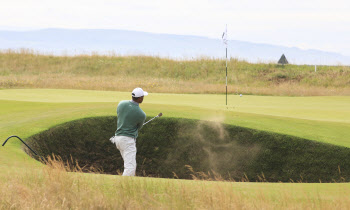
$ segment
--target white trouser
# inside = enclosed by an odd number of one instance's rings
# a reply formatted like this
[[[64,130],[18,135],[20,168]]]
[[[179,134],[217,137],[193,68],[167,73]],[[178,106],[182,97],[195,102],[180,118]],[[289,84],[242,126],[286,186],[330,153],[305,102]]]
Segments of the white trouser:
[[[124,161],[124,169],[123,176],[135,176],[136,168],[136,151],[137,153],[136,147],[136,143],[134,138],[125,136],[115,136],[110,139],[111,142],[115,144],[118,150],[119,150]]]

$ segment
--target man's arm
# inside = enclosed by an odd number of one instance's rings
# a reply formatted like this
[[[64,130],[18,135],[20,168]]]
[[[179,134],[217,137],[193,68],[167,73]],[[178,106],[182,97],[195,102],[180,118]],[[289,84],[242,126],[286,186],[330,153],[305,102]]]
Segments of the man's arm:
[[[146,115],[144,114],[141,119],[140,123],[137,124],[137,127],[139,131],[143,126],[144,123],[146,119]]]
[[[143,123],[139,123],[138,125],[137,123],[137,129],[139,130],[143,127]]]

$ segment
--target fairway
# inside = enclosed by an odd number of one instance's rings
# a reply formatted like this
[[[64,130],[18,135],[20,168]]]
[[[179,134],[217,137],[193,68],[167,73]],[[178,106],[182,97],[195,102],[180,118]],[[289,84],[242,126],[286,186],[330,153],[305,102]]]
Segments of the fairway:
[[[341,146],[350,147],[350,105],[350,97],[288,97],[266,96],[242,96],[230,95],[228,99],[228,106],[225,107],[225,95],[175,94],[166,94],[150,93],[141,106],[148,116],[152,117],[161,112],[168,117],[184,118],[217,121],[244,127],[290,135]],[[131,93],[106,91],[99,91],[36,89],[11,89],[9,90],[0,90],[0,138],[3,142],[9,135],[16,135],[25,138],[59,124],[77,119],[96,116],[111,116],[116,115],[116,105],[121,100],[129,100]],[[284,194],[293,204],[297,201],[315,202],[328,200],[334,202],[349,201],[344,198],[350,195],[350,186],[346,184],[301,184],[235,183],[212,183],[181,181],[172,182],[165,180],[159,182],[154,179],[134,178],[130,184],[143,189],[151,194],[164,192],[162,187],[153,190],[152,186],[156,183],[161,186],[162,184],[175,186],[175,189],[205,189],[211,192],[218,188],[222,190],[222,196],[232,195],[231,191],[240,195],[251,195],[240,197],[241,200],[252,201],[253,197],[258,197],[262,202],[266,202],[281,199],[280,194]],[[21,144],[16,139],[11,139],[5,146],[0,148],[0,175],[5,181],[0,182],[1,185],[13,190],[10,186],[6,184],[6,179],[10,182],[15,181],[10,177],[18,177],[29,176],[37,185],[41,186],[43,173],[43,166],[29,157],[21,149]],[[85,182],[90,182],[93,188],[99,188],[103,186],[114,185],[110,183],[126,184],[125,179],[118,176],[93,175],[97,181],[92,181],[91,175],[83,175]],[[75,180],[74,175],[63,175],[69,180]],[[176,198],[175,203],[185,199],[181,196]],[[105,191],[115,192],[107,187],[102,187]],[[165,202],[167,198],[160,198]],[[34,177],[39,176],[38,180]],[[45,189],[44,185],[40,188]]]

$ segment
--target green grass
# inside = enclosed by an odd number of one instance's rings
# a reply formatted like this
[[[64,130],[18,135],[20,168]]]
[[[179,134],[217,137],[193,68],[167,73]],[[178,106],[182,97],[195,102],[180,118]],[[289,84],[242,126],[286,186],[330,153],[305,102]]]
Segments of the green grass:
[[[350,131],[350,105],[350,97],[343,96],[333,97],[282,97],[260,96],[246,96],[240,97],[232,95],[228,98],[228,107],[225,106],[225,95],[179,94],[159,94],[155,93],[149,95],[145,100],[143,106],[148,116],[155,116],[160,112],[169,117],[191,118],[195,119],[218,120],[227,123],[255,129],[275,132],[342,146],[350,147],[350,139],[348,138]],[[118,101],[129,98],[131,94],[123,92],[100,91],[64,90],[26,89],[20,90],[16,89],[0,90],[0,100],[11,100],[34,102],[32,106],[28,104],[26,107],[42,107],[48,111],[41,111],[42,108],[34,108],[37,112],[42,113],[36,117],[42,118],[53,113],[55,119],[58,120],[59,111],[54,111],[50,106],[56,107],[70,113],[71,119],[93,116],[104,115],[110,115]],[[21,119],[26,110],[17,114],[11,114],[7,111],[3,119],[17,116]],[[7,107],[18,107],[10,104]],[[41,121],[37,126],[42,128]],[[32,112],[29,108],[28,115]],[[7,104],[3,102],[3,107]],[[63,120],[55,122],[65,122]]]
[[[349,105],[349,97],[271,97],[257,96],[229,97],[229,108],[224,107],[225,95],[173,94],[150,94],[145,100],[142,106],[148,116],[154,116],[161,112],[168,117],[179,117],[183,118],[216,120],[235,125],[296,136],[317,141],[330,143],[336,145],[350,147]],[[129,99],[130,93],[102,91],[58,90],[11,90],[5,89],[0,91],[0,139],[4,140],[9,136],[15,134],[25,138],[47,129],[55,125],[81,118],[97,116],[109,116],[115,114],[117,102],[123,99]],[[166,180],[164,186],[178,186],[190,194],[197,190],[203,194],[213,192],[213,194],[207,194],[209,201],[215,193],[223,196],[234,196],[229,193],[221,194],[217,190],[223,189],[227,192],[237,193],[243,196],[239,198],[249,204],[256,202],[269,203],[268,207],[284,207],[292,205],[299,206],[310,202],[316,206],[327,204],[331,207],[341,205],[344,209],[348,204],[346,198],[350,196],[349,184],[290,184],[248,183],[220,183],[186,182]],[[8,189],[5,194],[6,199],[15,198],[18,190],[14,184],[17,179],[22,181],[17,185],[31,189],[36,189],[38,198],[42,198],[46,190],[55,191],[54,184],[49,190],[45,182],[46,173],[42,172],[43,166],[27,156],[20,148],[20,143],[12,138],[5,147],[0,147],[0,176],[5,179],[0,182],[1,189]],[[85,181],[93,188],[99,189],[111,183],[124,183],[124,188],[130,190],[127,200],[141,194],[132,191],[133,186],[147,193],[148,187],[158,182],[153,179],[136,178],[129,186],[119,177],[93,175]],[[163,191],[151,188],[149,196],[163,205],[170,199],[161,196]],[[192,200],[188,197],[181,197],[173,187],[168,188],[174,190],[173,194],[167,192],[179,201],[172,201],[179,207],[181,199],[189,204],[197,200]],[[255,194],[263,195],[264,199],[251,199],[249,195]],[[86,194],[80,194],[87,201],[92,196],[87,189]],[[116,192],[107,188],[103,192],[108,194]],[[51,197],[60,204],[64,201],[56,197]],[[72,184],[77,182],[71,175],[66,175],[72,179]],[[70,192],[71,187],[59,193]],[[197,194],[193,199],[200,199]],[[288,197],[288,202],[282,198]],[[18,200],[12,200],[15,204]]]

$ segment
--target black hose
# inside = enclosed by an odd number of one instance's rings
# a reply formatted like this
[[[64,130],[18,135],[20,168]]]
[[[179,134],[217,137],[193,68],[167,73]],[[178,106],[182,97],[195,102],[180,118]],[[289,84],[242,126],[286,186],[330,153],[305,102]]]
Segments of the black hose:
[[[25,145],[36,155],[44,162],[45,162],[43,158],[37,154],[34,150],[27,145],[20,137],[14,135],[9,137],[8,137],[2,145],[3,147],[9,139],[13,137],[16,137],[17,138]]]

